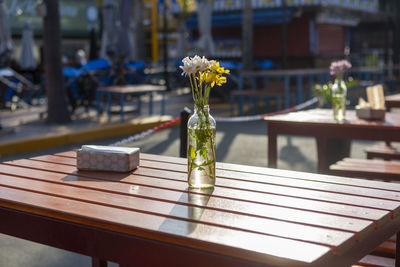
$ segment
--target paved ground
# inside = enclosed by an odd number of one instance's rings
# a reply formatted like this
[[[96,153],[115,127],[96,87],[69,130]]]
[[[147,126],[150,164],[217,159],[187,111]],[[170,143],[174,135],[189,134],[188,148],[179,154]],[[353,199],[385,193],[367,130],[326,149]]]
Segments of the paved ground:
[[[217,161],[262,166],[267,166],[267,130],[263,121],[252,121],[248,122],[217,122]],[[56,249],[0,234],[0,266],[4,267],[37,266],[53,266],[57,267],[78,266],[90,266],[90,259],[85,256]],[[54,132],[70,130],[76,131],[98,125],[105,122],[94,119],[93,115],[83,116],[69,125],[48,126],[36,116],[42,107],[29,110],[19,111],[13,113],[1,112],[1,123],[8,129],[15,129],[14,133],[3,132],[0,136],[1,142],[16,140],[20,138],[29,137],[36,135],[53,134]],[[314,138],[294,137],[280,137],[278,141],[279,157],[278,164],[279,168],[311,172],[316,172],[316,146]],[[142,152],[175,156],[179,156],[179,127],[172,127],[135,142],[126,145],[140,147]],[[173,94],[168,97],[167,113],[173,117],[177,116],[185,105],[191,105],[190,95],[184,94]],[[22,154],[3,157],[0,161],[20,158],[78,148],[82,144],[71,144],[71,145]],[[373,142],[357,142],[352,143],[351,157],[364,157],[363,149]],[[211,107],[213,115],[220,116],[229,114],[229,106],[217,104]],[[98,144],[109,144],[121,139],[122,136],[94,142]],[[117,122],[119,118],[116,114],[112,119],[111,123]],[[138,114],[132,113],[128,116],[134,117]],[[115,266],[113,263],[108,266]]]

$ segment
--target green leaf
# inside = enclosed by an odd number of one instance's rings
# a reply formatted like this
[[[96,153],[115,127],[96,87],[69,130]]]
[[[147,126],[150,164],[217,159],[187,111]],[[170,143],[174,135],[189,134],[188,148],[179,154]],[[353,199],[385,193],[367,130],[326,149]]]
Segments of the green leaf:
[[[192,146],[190,146],[189,149],[189,154],[191,159],[194,159],[196,156],[196,151],[194,147]]]

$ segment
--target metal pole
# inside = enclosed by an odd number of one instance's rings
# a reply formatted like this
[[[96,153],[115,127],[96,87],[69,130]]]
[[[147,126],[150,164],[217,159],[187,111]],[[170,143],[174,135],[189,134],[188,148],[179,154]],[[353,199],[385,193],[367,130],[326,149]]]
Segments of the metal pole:
[[[167,0],[164,0],[163,3],[163,50],[164,70],[164,78],[167,91],[171,90],[170,89],[168,73],[168,62],[167,39],[168,28],[167,13]]]
[[[187,156],[187,126],[191,111],[189,108],[185,107],[181,112],[181,116],[180,133],[180,157],[186,158]]]

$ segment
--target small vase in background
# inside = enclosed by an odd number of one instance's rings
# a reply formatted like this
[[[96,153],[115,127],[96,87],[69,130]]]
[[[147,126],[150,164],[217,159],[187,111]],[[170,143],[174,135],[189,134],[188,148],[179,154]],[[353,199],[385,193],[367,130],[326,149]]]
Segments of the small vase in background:
[[[335,77],[335,81],[332,86],[331,93],[331,100],[333,111],[333,118],[337,121],[341,122],[345,120],[346,106],[347,89],[346,85],[344,81],[344,77],[345,71],[352,67],[351,63],[346,60],[340,60],[331,63],[330,68],[330,74]]]
[[[334,84],[332,86],[332,101],[333,115],[334,119],[338,121],[342,121],[345,120],[346,107],[347,89],[346,85],[342,78],[343,77],[337,77],[335,80]]]
[[[215,186],[215,165],[216,161],[215,154],[216,146],[215,142],[216,130],[216,123],[213,117],[209,113],[209,106],[207,105],[202,108],[195,106],[194,114],[191,116],[188,122],[188,178],[188,183],[191,188],[207,188]]]

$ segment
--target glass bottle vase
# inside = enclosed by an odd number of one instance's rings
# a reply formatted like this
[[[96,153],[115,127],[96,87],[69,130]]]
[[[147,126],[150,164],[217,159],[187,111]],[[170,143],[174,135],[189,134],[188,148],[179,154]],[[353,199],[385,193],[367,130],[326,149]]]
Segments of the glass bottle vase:
[[[345,83],[342,78],[336,78],[334,83],[332,86],[332,100],[333,116],[334,120],[338,121],[342,121],[345,120],[346,106],[347,88]]]
[[[190,188],[209,188],[215,186],[215,167],[216,159],[215,155],[216,147],[215,141],[216,131],[216,123],[213,117],[209,113],[209,106],[198,107],[195,105],[194,114],[189,119],[187,128],[188,134],[188,145],[187,149],[188,165],[188,183]]]

